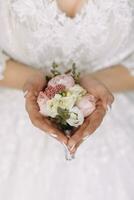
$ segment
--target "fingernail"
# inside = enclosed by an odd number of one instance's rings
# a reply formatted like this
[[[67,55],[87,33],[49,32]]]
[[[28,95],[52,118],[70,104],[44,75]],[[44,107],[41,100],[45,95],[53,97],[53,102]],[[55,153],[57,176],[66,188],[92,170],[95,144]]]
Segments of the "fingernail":
[[[65,149],[65,159],[69,161],[70,161],[75,158],[74,152],[72,155],[70,152],[67,146],[63,141],[62,143]]]
[[[84,141],[88,139],[89,137],[89,135],[88,135],[84,137],[83,140]]]
[[[62,143],[66,150],[68,150],[68,149],[67,145],[63,142]]]
[[[27,89],[24,93],[24,97],[25,99],[29,91]]]
[[[75,143],[70,149],[71,152],[74,148],[75,146]]]
[[[113,106],[109,105],[107,107],[107,112],[111,111],[112,107]]]
[[[49,134],[53,137],[56,138],[59,137],[55,134]]]
[[[71,145],[67,145],[68,149],[71,151],[74,149],[75,145],[75,144]]]

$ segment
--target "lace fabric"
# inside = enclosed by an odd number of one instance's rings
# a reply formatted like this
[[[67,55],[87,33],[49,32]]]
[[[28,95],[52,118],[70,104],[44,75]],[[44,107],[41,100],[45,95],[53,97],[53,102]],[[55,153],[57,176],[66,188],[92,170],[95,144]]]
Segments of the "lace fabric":
[[[76,154],[76,158],[71,163],[64,160],[64,147],[54,139],[32,125],[28,116],[25,110],[25,101],[21,92],[13,90],[0,88],[0,199],[3,200],[64,200],[100,200],[134,200],[134,155],[134,114],[133,110],[134,104],[134,94],[115,94],[115,102],[110,113],[108,112],[102,124],[93,135],[80,146]],[[76,62],[80,70],[90,71],[104,68],[117,63],[124,63],[130,70],[134,65],[134,50],[133,48],[134,36],[133,0],[89,0],[89,2],[74,19],[71,19],[59,10],[55,2],[50,2],[46,0],[0,0],[0,49],[4,50],[11,57],[19,61],[35,67],[44,67],[44,70],[48,70],[54,60],[60,64],[62,70],[66,70],[72,62]],[[3,53],[0,59],[3,60]]]
[[[46,71],[49,70],[53,61],[57,62],[63,68],[69,68],[72,63],[75,62],[81,71],[91,71],[109,66],[120,63],[134,51],[134,47],[132,43],[134,40],[134,21],[133,12],[134,8],[128,0],[117,0],[116,3],[112,0],[90,0],[73,19],[66,16],[57,6],[56,1],[42,0],[8,0],[8,20],[10,31],[8,53],[15,59],[32,66],[39,67],[45,67]]]

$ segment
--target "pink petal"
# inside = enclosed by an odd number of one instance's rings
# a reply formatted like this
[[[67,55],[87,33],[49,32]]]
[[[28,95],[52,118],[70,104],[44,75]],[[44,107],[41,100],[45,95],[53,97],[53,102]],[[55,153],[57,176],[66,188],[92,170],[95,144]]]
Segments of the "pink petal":
[[[76,103],[78,104],[76,104],[79,109],[80,109],[84,116],[85,117],[89,116],[95,109],[96,107],[96,101],[94,96],[89,94],[85,95],[87,96],[82,97],[82,99],[81,100]]]
[[[72,76],[71,75],[67,75],[63,74],[64,75],[59,75],[53,78],[48,82],[48,86],[56,87],[54,86],[59,85],[63,85],[67,88],[65,89],[69,89],[69,88],[74,86],[75,84],[75,82]]]

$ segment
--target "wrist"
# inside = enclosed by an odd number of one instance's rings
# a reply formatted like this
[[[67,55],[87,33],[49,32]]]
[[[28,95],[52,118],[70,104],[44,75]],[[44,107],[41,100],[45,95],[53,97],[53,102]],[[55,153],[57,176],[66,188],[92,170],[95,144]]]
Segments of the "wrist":
[[[87,87],[90,80],[90,85],[92,81],[93,82],[100,82],[100,81],[93,73],[89,73],[87,74],[81,74],[80,77],[80,84]]]
[[[99,87],[101,85],[111,92],[112,91],[110,86],[108,86],[110,85],[106,83],[108,82],[104,80],[106,79],[103,74],[99,73],[101,72],[99,71],[96,72],[83,75],[80,76],[80,83],[83,87],[87,89],[88,92],[88,88],[94,88],[94,86]]]
[[[30,77],[28,77],[23,86],[23,92],[26,93],[24,92],[29,91],[33,90],[38,92],[42,90],[45,86],[46,84],[46,80],[44,72],[41,70],[35,70],[35,74],[34,72]]]

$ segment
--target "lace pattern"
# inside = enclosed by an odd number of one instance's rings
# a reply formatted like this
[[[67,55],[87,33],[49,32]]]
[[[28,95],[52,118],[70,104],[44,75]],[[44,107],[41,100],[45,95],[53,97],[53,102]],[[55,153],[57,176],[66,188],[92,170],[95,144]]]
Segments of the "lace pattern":
[[[45,67],[48,71],[53,61],[57,62],[60,66],[64,66],[64,69],[74,62],[76,63],[79,69],[85,71],[89,70],[90,71],[117,64],[126,58],[130,53],[134,52],[134,48],[132,44],[134,40],[134,21],[133,12],[134,8],[130,3],[132,1],[124,0],[117,0],[116,3],[112,0],[90,0],[76,16],[72,19],[66,16],[57,6],[56,1],[42,0],[9,0],[9,10],[11,29],[11,50],[10,54],[18,60],[30,65],[38,67]]]
[[[115,102],[111,111],[107,115],[99,129],[87,140],[79,147],[74,161],[68,163],[64,159],[64,148],[54,139],[33,126],[25,110],[25,103],[22,92],[18,91],[0,88],[0,200],[9,200],[38,200],[56,200],[76,200],[88,199],[97,200],[134,200],[134,191],[133,187],[134,183],[134,136],[133,132],[134,126],[134,94],[115,94]],[[68,67],[68,63],[75,60],[80,70],[94,70],[118,63],[123,62],[132,68],[134,62],[133,55],[134,32],[133,11],[133,0],[90,0],[89,2],[73,20],[65,16],[57,7],[55,2],[51,3],[46,0],[0,0],[0,31],[5,34],[0,34],[0,48],[6,52],[13,58],[27,64],[37,67],[49,67],[54,60],[64,65],[64,69]]]

